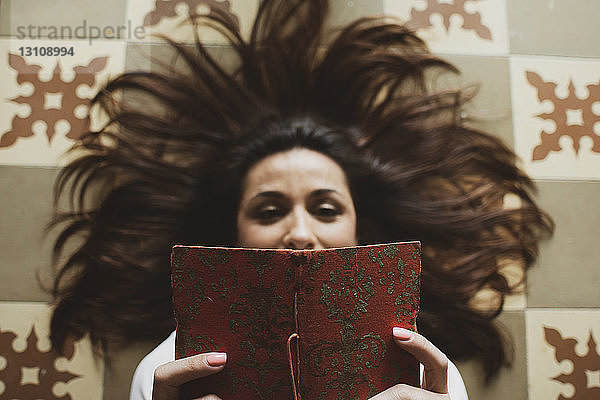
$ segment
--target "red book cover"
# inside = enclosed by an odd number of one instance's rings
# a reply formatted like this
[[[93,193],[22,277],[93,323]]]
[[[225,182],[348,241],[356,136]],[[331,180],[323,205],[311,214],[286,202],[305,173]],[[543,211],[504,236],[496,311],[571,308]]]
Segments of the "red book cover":
[[[416,359],[396,346],[391,334],[394,326],[415,330],[419,303],[420,267],[420,243],[408,242],[318,250],[291,250],[216,248],[195,246],[174,246],[172,256],[172,278],[174,309],[177,322],[176,357],[180,358],[209,351],[227,352],[228,360],[223,372],[187,384],[182,397],[191,398],[213,393],[225,400],[232,399],[365,399],[398,383],[419,384],[419,368]]]

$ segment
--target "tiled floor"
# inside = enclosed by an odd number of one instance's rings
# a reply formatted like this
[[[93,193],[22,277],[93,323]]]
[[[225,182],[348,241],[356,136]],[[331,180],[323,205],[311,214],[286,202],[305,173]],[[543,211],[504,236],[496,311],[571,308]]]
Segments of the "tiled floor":
[[[600,361],[596,344],[600,339],[600,247],[598,243],[600,220],[600,67],[599,25],[600,1],[583,0],[332,0],[333,15],[330,25],[334,27],[366,14],[390,13],[412,25],[429,42],[431,49],[457,65],[463,72],[460,78],[442,84],[481,86],[477,97],[465,114],[476,126],[494,133],[517,151],[523,166],[538,182],[540,203],[553,217],[557,226],[554,238],[542,245],[540,260],[528,276],[525,294],[512,302],[499,319],[513,338],[515,353],[512,367],[504,369],[491,385],[484,385],[478,364],[458,364],[472,399],[509,399],[554,400],[561,398],[600,399]],[[144,53],[165,60],[165,49],[152,34],[173,32],[191,4],[198,4],[200,12],[209,10],[206,5],[226,2],[203,0],[80,1],[64,0],[43,3],[36,0],[0,0],[0,275],[0,399],[12,390],[34,385],[57,397],[69,393],[73,399],[126,399],[134,366],[155,343],[142,343],[114,352],[110,361],[92,357],[87,340],[76,344],[72,359],[58,358],[54,368],[41,375],[41,364],[58,356],[47,353],[48,294],[38,285],[51,273],[50,254],[53,231],[45,240],[43,230],[50,216],[52,185],[58,169],[66,160],[60,155],[74,143],[70,137],[80,130],[87,109],[76,102],[90,98],[102,82],[125,69],[154,68]],[[24,27],[36,27],[65,26],[74,30],[85,22],[88,38],[55,39],[50,28],[43,30],[43,38],[31,37]],[[249,28],[259,0],[233,0],[229,2],[242,27]],[[66,57],[25,56],[19,47],[72,46],[75,55]],[[89,38],[91,26],[116,30],[122,25],[121,38]],[[228,61],[228,51],[218,36],[203,36]],[[38,366],[10,364],[26,354],[41,361]],[[175,38],[189,38],[189,30],[174,34]],[[38,341],[26,342],[33,327]],[[44,379],[59,376],[54,384]],[[163,9],[163,17],[152,12]],[[8,370],[19,373],[8,378]],[[56,86],[49,84],[55,74]],[[15,398],[29,398],[22,393]]]

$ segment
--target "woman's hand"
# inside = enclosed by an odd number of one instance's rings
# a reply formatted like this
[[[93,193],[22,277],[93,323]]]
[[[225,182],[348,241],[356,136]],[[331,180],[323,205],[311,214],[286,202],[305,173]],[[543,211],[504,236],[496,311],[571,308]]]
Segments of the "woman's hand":
[[[396,385],[386,390],[371,398],[370,400],[446,400],[450,399],[447,386],[448,364],[448,358],[436,347],[423,336],[415,332],[400,328],[394,328],[393,333],[395,341],[399,346],[413,355],[420,363],[424,365],[424,373],[421,388],[414,387],[409,385],[401,384]]]
[[[440,350],[420,334],[401,328],[394,328],[393,334],[396,342],[400,347],[414,355],[419,362],[424,365],[424,373],[422,387],[418,388],[403,384],[396,385],[371,398],[373,400],[450,400],[447,387],[448,359]],[[224,368],[227,358],[226,353],[204,353],[163,364],[156,369],[154,375],[153,400],[177,400],[179,395],[179,387],[189,381],[219,372]],[[204,399],[215,400],[220,398],[214,396],[205,396]]]
[[[221,371],[224,367],[228,356],[224,353],[204,353],[169,362],[156,368],[154,375],[153,395],[152,396],[153,400],[179,400],[179,387],[184,384],[195,379],[204,377]],[[204,396],[203,399],[208,399],[215,400],[220,398],[213,396]]]

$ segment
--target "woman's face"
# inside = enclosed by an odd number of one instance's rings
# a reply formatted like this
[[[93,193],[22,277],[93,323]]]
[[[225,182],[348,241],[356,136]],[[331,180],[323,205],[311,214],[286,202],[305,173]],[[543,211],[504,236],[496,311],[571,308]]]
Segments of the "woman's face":
[[[345,175],[340,166],[328,157],[318,152],[301,148],[270,155],[258,162],[248,171],[243,184],[241,201],[237,216],[238,244],[243,247],[265,248],[318,249],[356,245],[356,215],[353,202]]]

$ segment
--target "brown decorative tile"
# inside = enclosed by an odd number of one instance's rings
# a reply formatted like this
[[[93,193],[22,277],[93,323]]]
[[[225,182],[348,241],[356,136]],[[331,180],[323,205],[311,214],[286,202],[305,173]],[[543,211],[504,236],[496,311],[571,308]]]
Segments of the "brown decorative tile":
[[[217,10],[224,11],[232,16],[244,33],[248,33],[259,5],[258,0],[134,0],[129,0],[127,8],[127,20],[135,26],[143,26],[146,36],[140,40],[147,41],[160,41],[156,35],[166,35],[175,40],[182,41],[193,41],[193,32],[191,26],[186,23],[190,11],[202,14],[209,14]],[[200,29],[199,36],[207,43],[224,43],[223,37],[211,29]],[[140,37],[131,40],[139,41]]]
[[[39,165],[53,165],[65,163],[66,158],[61,158],[63,153],[72,146],[73,140],[81,135],[89,126],[88,113],[88,103],[102,83],[123,70],[125,43],[102,42],[97,41],[90,45],[84,41],[74,42],[3,40],[0,44],[0,73],[4,78],[0,83],[0,101],[4,102],[0,116],[0,164]],[[42,55],[41,50],[54,52],[57,45],[66,49],[64,56],[54,56]],[[71,49],[73,55],[66,53]]]
[[[598,288],[600,281],[600,270],[597,263],[600,258],[600,249],[598,245],[600,214],[598,203],[600,196],[600,182],[538,182],[540,204],[555,219],[556,229],[553,239],[542,243],[538,265],[529,272],[527,281],[528,295],[527,303],[529,307],[600,307],[600,292]]]
[[[529,83],[536,88],[540,101],[551,101],[554,105],[554,110],[550,113],[537,114],[536,117],[552,121],[557,125],[556,131],[552,133],[544,132],[541,136],[540,144],[533,149],[532,160],[536,161],[546,159],[550,152],[563,150],[559,142],[562,137],[571,137],[573,149],[577,156],[581,146],[580,142],[584,137],[588,137],[593,141],[592,151],[600,154],[600,136],[594,134],[593,129],[595,123],[600,121],[600,115],[595,115],[591,107],[596,100],[600,100],[600,84],[591,84],[587,86],[589,94],[586,98],[581,99],[576,96],[573,80],[569,81],[567,97],[562,98],[558,97],[555,91],[557,84],[551,81],[544,81],[540,75],[532,71],[527,71],[526,76]]]
[[[426,40],[433,51],[441,53],[508,55],[508,37],[505,2],[501,0],[480,1],[462,0],[410,0],[406,1],[384,0],[384,9],[385,13],[396,15],[406,22],[408,26],[418,31],[419,35]]]
[[[521,311],[519,312],[505,312],[497,319],[500,323],[511,336],[514,350],[513,355],[513,361],[511,366],[502,368],[498,376],[488,384],[485,384],[480,365],[472,361],[460,363],[457,365],[463,377],[467,390],[470,399],[501,400],[511,399],[512,400],[527,400],[527,369],[525,331],[525,313]]]
[[[0,304],[0,356],[4,360],[3,367],[0,371],[0,381],[3,387],[2,398],[11,399],[40,399],[57,400],[67,398],[74,400],[102,400],[103,368],[103,361],[93,355],[89,340],[85,339],[77,342],[66,343],[64,353],[60,354],[51,349],[49,338],[49,320],[51,313],[50,307],[42,303],[30,303],[6,302]]]
[[[407,24],[414,29],[432,28],[433,26],[430,20],[434,14],[438,14],[442,19],[446,31],[450,31],[451,18],[454,16],[459,16],[463,18],[461,28],[468,31],[470,30],[474,31],[476,35],[483,39],[492,40],[491,30],[482,22],[481,14],[478,12],[470,12],[465,9],[465,0],[458,0],[453,3],[442,2],[438,0],[428,0],[425,9],[420,10],[416,8],[411,8],[411,16]]]
[[[45,301],[50,299],[49,293],[43,290],[38,281],[38,276],[48,285],[51,274],[51,257],[52,239],[56,236],[54,231],[49,236],[44,236],[44,226],[50,221],[52,208],[52,186],[58,170],[51,168],[29,168],[13,166],[0,166],[0,187],[4,194],[0,198],[0,219],[2,227],[0,231],[0,264],[2,279],[0,279],[0,300],[39,301]]]
[[[600,57],[600,47],[594,39],[600,37],[600,26],[597,21],[600,14],[600,2],[596,1],[532,0],[507,0],[507,11],[510,34],[510,44],[511,52],[515,54],[546,55]]]
[[[600,355],[597,345],[600,340],[600,310],[571,309],[567,310],[548,310],[535,309],[526,311],[529,394],[530,399],[564,400],[569,399],[578,400],[597,399],[600,395]]]
[[[600,60],[568,59],[529,57],[511,57],[511,67],[513,114],[515,133],[515,149],[523,161],[525,169],[535,178],[600,179]]]

